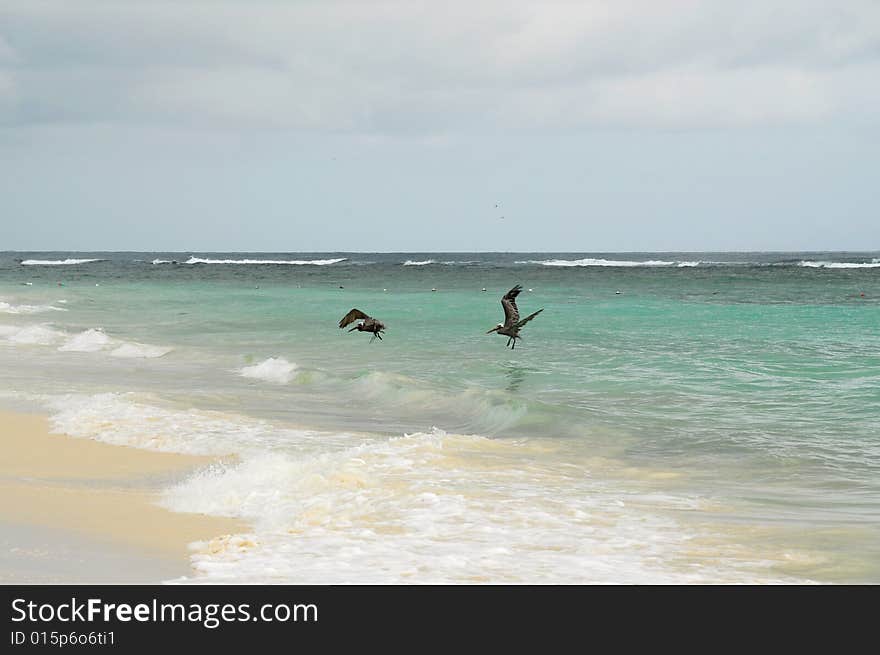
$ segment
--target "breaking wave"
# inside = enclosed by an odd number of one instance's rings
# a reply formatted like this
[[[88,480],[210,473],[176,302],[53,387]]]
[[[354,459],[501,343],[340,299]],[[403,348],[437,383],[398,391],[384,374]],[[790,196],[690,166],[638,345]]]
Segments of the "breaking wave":
[[[368,442],[350,441],[349,446],[330,452],[294,454],[282,451],[253,453],[235,465],[219,465],[202,471],[165,492],[162,504],[170,510],[239,518],[250,523],[252,531],[194,544],[192,562],[198,579],[217,582],[380,583],[485,583],[489,582],[600,583],[639,583],[765,580],[768,576],[727,566],[722,558],[705,570],[680,568],[676,561],[696,534],[651,508],[654,504],[690,508],[700,501],[685,497],[631,497],[616,487],[595,479],[583,464],[573,464],[564,471],[532,463],[541,450],[527,443],[495,440],[478,435],[454,434],[435,429]]]
[[[59,351],[86,352],[93,352],[101,350],[110,343],[110,337],[104,332],[102,328],[92,328],[72,336],[67,339],[63,345],[58,348]]]
[[[48,324],[37,324],[22,326],[0,326],[0,337],[10,344],[21,345],[53,346],[60,343],[57,350],[63,352],[72,352],[89,353],[106,352],[113,357],[126,358],[141,358],[148,359],[162,357],[174,349],[168,347],[121,340],[111,337],[101,328],[91,328],[75,334],[71,334],[62,330],[55,329]]]
[[[525,401],[497,391],[473,387],[457,392],[444,391],[425,384],[409,376],[390,372],[374,371],[353,380],[349,384],[350,391],[358,402],[367,402],[376,407],[384,407],[401,415],[423,420],[430,420],[441,426],[461,431],[476,432],[491,436],[508,430],[524,418],[529,412],[529,404]]]
[[[53,345],[66,337],[65,333],[54,329],[45,324],[18,327],[16,326],[0,326],[0,335],[4,336],[6,341],[9,343],[21,345]]]
[[[65,308],[56,307],[47,305],[14,305],[0,300],[0,312],[11,314],[29,314],[40,313],[50,311],[69,311]]]
[[[21,265],[47,266],[66,265],[76,265],[102,261],[106,261],[103,259],[73,259],[70,258],[62,260],[42,260],[30,259],[22,261]]]
[[[107,443],[158,451],[200,455],[220,455],[269,451],[283,446],[294,451],[309,450],[316,447],[333,449],[336,439],[352,440],[350,435],[334,435],[305,430],[282,428],[263,420],[216,411],[189,409],[183,410],[161,407],[151,402],[153,397],[127,392],[110,392],[93,395],[73,394],[42,398],[52,412],[50,419],[54,430],[73,437],[93,439]]]
[[[262,380],[279,384],[287,384],[296,376],[297,365],[283,358],[269,358],[257,364],[239,369],[239,373],[242,377]]]
[[[808,260],[800,261],[798,265],[802,267],[815,268],[845,269],[856,268],[880,268],[880,259],[875,258],[870,262],[845,262],[823,261],[810,261]]]
[[[217,264],[250,265],[313,265],[322,266],[335,264],[346,260],[347,258],[339,258],[308,260],[278,260],[244,259],[237,260],[229,259],[219,259],[199,258],[192,256],[183,264]],[[155,260],[154,263],[170,263],[164,260]]]
[[[697,266],[702,262],[696,261],[681,261],[647,260],[642,261],[632,260],[613,260],[590,258],[575,260],[566,260],[560,259],[517,261],[516,264],[534,264],[546,266],[565,267],[585,267],[592,266],[615,267],[686,267]]]
[[[53,431],[114,444],[161,451],[206,455],[237,455],[214,463],[163,492],[161,504],[170,510],[239,518],[250,524],[245,532],[191,544],[193,574],[177,582],[319,583],[631,583],[768,582],[772,575],[749,553],[713,550],[704,567],[685,566],[692,556],[688,548],[700,535],[662,510],[699,508],[701,499],[682,495],[634,492],[609,482],[594,460],[570,460],[560,467],[545,444],[524,440],[492,439],[476,434],[452,434],[436,428],[395,437],[302,430],[228,412],[160,407],[142,393],[48,396]]]

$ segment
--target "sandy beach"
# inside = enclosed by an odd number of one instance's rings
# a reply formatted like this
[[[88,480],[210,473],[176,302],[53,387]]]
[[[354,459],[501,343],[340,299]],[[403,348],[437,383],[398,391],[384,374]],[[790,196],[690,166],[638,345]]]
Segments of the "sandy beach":
[[[0,584],[82,583],[155,583],[190,575],[189,543],[246,530],[240,521],[200,515],[171,512],[155,504],[162,488],[213,462],[216,458],[151,452],[52,433],[46,416],[0,412],[0,435],[4,456],[0,461]]]

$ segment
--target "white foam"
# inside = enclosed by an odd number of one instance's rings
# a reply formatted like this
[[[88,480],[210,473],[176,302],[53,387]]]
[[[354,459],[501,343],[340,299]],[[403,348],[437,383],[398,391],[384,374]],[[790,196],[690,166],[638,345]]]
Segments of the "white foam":
[[[880,267],[880,259],[875,258],[870,262],[859,263],[851,262],[817,261],[811,261],[807,260],[799,262],[799,266],[803,267],[818,268],[841,269],[876,268]]]
[[[171,262],[171,260],[166,260],[158,259],[159,258],[152,260],[151,264],[155,265],[172,263]]]
[[[93,395],[75,394],[43,398],[53,412],[51,419],[54,430],[74,437],[95,439],[103,442],[165,452],[206,455],[222,455],[236,453],[264,452],[282,446],[295,452],[317,448],[332,450],[339,439],[347,441],[350,437],[304,430],[283,429],[264,421],[222,412],[159,407],[150,397],[131,393],[104,393]]]
[[[764,562],[730,541],[708,549],[705,559],[693,561],[692,543],[702,535],[679,522],[670,509],[695,511],[701,507],[699,498],[643,492],[606,480],[605,472],[594,471],[591,464],[566,457],[562,466],[545,444],[446,433],[436,429],[387,439],[376,436],[304,431],[229,413],[159,407],[142,395],[109,393],[90,396],[66,396],[51,398],[53,431],[110,443],[164,451],[209,455],[237,454],[238,461],[214,464],[162,493],[162,505],[172,510],[241,518],[250,524],[249,532],[192,544],[195,579],[183,578],[176,582],[289,583],[609,583],[613,584],[690,583],[757,583],[771,581]]]
[[[411,260],[407,260],[402,264],[405,266],[422,266],[436,263],[436,260],[428,259],[430,260],[418,261]]]
[[[681,263],[675,261],[653,260],[638,261],[632,260],[613,260],[589,258],[576,260],[564,260],[560,259],[517,261],[516,264],[538,264],[546,266],[565,267],[583,267],[594,266],[617,267],[639,267],[643,266],[650,267],[675,266]],[[685,265],[698,265],[699,263],[686,262]]]
[[[239,373],[242,377],[258,379],[279,384],[287,384],[295,377],[297,365],[288,361],[284,358],[269,358],[257,364],[239,369]]]
[[[93,352],[101,350],[108,346],[111,342],[110,337],[104,332],[102,328],[92,328],[72,336],[67,339],[64,344],[58,348],[59,351],[82,352]]]
[[[55,329],[46,324],[21,326],[0,326],[0,337],[5,338],[6,342],[19,345],[37,345],[48,346],[63,342],[56,350],[64,352],[98,353],[108,350],[110,356],[122,358],[159,358],[174,350],[170,347],[118,340],[111,337],[100,327],[88,329],[72,335],[64,331]]]
[[[238,260],[226,259],[215,259],[199,258],[191,256],[184,264],[226,264],[249,265],[265,264],[288,265],[330,265],[341,262],[346,260],[346,258],[320,259],[316,260],[277,260],[243,259]]]
[[[0,301],[0,312],[11,314],[31,314],[52,311],[68,311],[67,309],[46,305],[14,305],[4,301]]]
[[[102,259],[73,259],[69,258],[62,260],[41,260],[29,259],[21,262],[22,265],[38,265],[45,266],[68,265],[77,265],[101,261],[105,261]]]
[[[66,336],[64,333],[54,329],[45,324],[38,325],[16,326],[4,326],[3,330],[0,334],[5,334],[6,340],[10,343],[24,345],[51,345],[58,342]]]
[[[124,342],[109,353],[111,356],[123,358],[159,358],[171,352],[172,348],[168,347],[131,342]]]
[[[527,443],[493,440],[471,435],[451,435],[437,429],[319,454],[261,453],[247,457],[238,465],[209,468],[164,493],[163,505],[172,510],[246,519],[253,532],[196,544],[192,563],[200,581],[225,582],[326,584],[379,583],[595,583],[628,584],[766,581],[761,562],[733,558],[708,559],[704,566],[688,566],[687,546],[695,534],[656,508],[664,506],[692,509],[699,504],[694,499],[629,493],[595,480],[583,466],[547,467]]]

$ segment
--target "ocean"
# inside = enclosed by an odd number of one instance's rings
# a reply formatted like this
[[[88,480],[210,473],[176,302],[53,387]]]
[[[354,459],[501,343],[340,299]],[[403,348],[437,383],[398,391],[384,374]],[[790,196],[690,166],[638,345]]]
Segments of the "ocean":
[[[164,487],[161,503],[170,510],[243,518],[251,531],[195,546],[192,575],[172,582],[318,583],[880,584],[880,253],[284,253],[2,252],[0,256],[0,403],[10,409],[47,411],[54,428],[76,437],[169,452],[236,456]],[[505,349],[506,337],[485,333],[503,319],[500,297],[517,283],[524,287],[517,301],[522,315],[545,310],[524,328],[515,350]],[[336,327],[339,319],[356,307],[386,323],[383,341]]]

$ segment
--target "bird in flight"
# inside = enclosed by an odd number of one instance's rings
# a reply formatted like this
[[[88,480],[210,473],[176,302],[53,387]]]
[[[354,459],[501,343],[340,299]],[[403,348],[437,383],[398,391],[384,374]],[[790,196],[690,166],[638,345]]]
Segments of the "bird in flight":
[[[356,321],[362,321],[347,331],[351,332],[357,330],[363,332],[369,332],[373,334],[370,343],[377,338],[382,341],[381,332],[385,332],[385,325],[376,319],[367,315],[359,309],[353,308],[339,321],[339,328],[344,328],[352,323]]]
[[[501,300],[505,315],[505,323],[500,323],[495,327],[486,333],[489,334],[496,332],[508,337],[507,347],[508,346],[515,350],[516,339],[521,339],[519,333],[522,327],[536,316],[544,310],[540,309],[521,320],[516,302],[516,298],[523,288],[518,284],[504,295]]]

